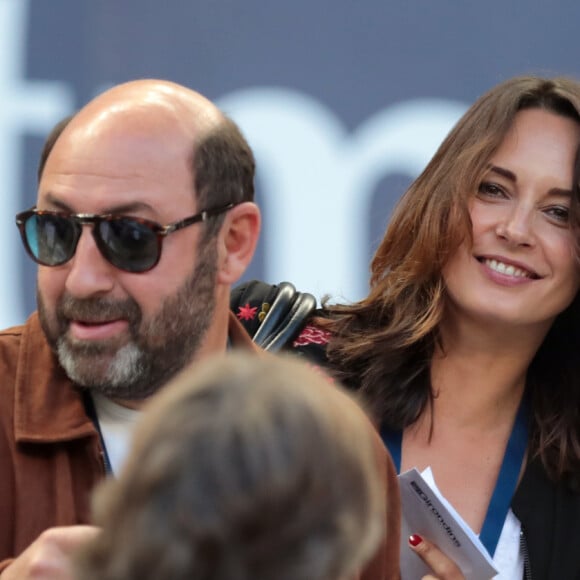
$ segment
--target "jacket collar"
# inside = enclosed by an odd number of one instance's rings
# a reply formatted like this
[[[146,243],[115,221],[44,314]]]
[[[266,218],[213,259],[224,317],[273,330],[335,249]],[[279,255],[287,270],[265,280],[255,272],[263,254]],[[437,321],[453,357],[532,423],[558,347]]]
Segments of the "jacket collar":
[[[23,328],[16,371],[15,394],[15,438],[17,442],[58,442],[87,436],[95,433],[92,423],[86,415],[80,393],[64,372],[47,342],[39,321],[38,314],[34,313],[28,320]]]
[[[38,314],[34,313],[24,325],[16,369],[14,423],[16,442],[51,443],[65,441],[96,435],[96,431],[91,420],[86,414],[81,393],[66,375],[47,342],[39,321]],[[232,346],[256,353],[260,352],[234,314],[230,311],[228,332]]]

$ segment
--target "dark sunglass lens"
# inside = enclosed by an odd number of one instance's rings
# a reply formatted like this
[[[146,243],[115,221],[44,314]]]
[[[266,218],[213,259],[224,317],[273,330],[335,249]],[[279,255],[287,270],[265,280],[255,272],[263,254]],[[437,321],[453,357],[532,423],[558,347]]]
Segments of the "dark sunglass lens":
[[[26,242],[34,258],[41,264],[51,266],[60,265],[71,259],[74,253],[78,237],[76,223],[67,217],[51,214],[33,214],[25,223]]]
[[[98,225],[98,242],[101,246],[101,251],[115,267],[131,272],[143,272],[151,268],[157,263],[159,255],[159,245],[157,234],[147,225],[128,218],[115,218],[101,221]]]

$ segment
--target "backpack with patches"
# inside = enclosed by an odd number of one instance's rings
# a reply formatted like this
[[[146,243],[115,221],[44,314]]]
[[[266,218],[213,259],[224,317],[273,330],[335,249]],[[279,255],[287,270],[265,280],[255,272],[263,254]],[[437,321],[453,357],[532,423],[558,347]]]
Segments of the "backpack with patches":
[[[289,346],[305,329],[307,321],[316,309],[317,303],[315,297],[311,294],[297,291],[290,282],[282,282],[276,286],[256,280],[238,286],[232,290],[230,301],[230,307],[257,345],[268,351],[276,351]]]

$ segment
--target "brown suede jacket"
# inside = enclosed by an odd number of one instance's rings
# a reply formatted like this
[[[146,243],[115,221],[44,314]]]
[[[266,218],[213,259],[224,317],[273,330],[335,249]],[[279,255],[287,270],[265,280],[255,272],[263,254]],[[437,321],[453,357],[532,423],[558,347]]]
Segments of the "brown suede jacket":
[[[25,324],[0,332],[0,572],[48,527],[81,524],[90,522],[90,495],[93,488],[105,475],[103,452],[95,427],[86,413],[80,392],[71,382],[59,365],[46,341],[35,312]],[[399,536],[400,521],[398,488],[394,467],[377,436],[377,451],[383,473],[388,501],[387,525],[388,537],[362,576],[361,580],[376,580],[398,578]],[[232,313],[228,332],[233,346],[259,351]]]

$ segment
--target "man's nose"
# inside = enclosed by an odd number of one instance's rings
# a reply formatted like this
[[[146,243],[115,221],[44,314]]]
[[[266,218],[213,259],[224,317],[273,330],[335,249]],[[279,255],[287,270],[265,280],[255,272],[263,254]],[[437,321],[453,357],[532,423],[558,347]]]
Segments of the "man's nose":
[[[115,277],[118,270],[104,258],[97,246],[92,233],[92,225],[84,226],[74,255],[68,264],[69,270],[65,284],[67,292],[77,298],[85,298],[110,292],[115,284]]]

